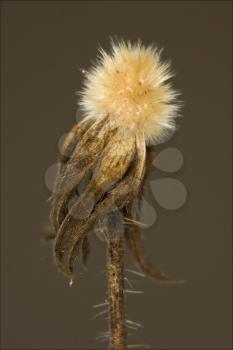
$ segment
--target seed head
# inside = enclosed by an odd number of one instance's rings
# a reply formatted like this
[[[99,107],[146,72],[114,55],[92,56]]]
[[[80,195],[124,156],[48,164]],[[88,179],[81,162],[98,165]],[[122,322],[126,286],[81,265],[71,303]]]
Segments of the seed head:
[[[98,119],[103,118],[107,115],[111,118],[111,122],[118,127],[127,128],[136,134],[138,130],[143,131],[146,143],[160,141],[166,135],[168,131],[175,128],[174,118],[177,116],[178,109],[178,104],[176,100],[178,93],[173,89],[168,81],[172,76],[169,63],[165,63],[161,62],[161,51],[152,46],[146,47],[139,43],[133,45],[128,42],[120,42],[112,45],[110,53],[106,53],[103,49],[100,49],[100,55],[95,66],[85,75],[84,82],[84,87],[80,104],[87,115],[94,119]]]

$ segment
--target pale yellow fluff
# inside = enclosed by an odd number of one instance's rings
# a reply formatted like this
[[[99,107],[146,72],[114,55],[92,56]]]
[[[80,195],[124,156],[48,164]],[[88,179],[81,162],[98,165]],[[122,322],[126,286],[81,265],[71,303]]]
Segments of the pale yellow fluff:
[[[160,59],[161,54],[154,46],[145,47],[140,43],[132,45],[128,42],[120,42],[122,43],[112,44],[112,48],[109,54],[101,49],[99,59],[97,63],[90,71],[86,73],[80,104],[85,112],[91,117],[95,119],[102,118],[107,115],[113,124],[136,133],[139,131],[143,133],[147,144],[154,142],[161,141],[167,134],[169,130],[174,130],[175,126],[174,118],[177,116],[178,106],[176,101],[177,93],[167,81],[172,76],[168,63],[162,63]]]

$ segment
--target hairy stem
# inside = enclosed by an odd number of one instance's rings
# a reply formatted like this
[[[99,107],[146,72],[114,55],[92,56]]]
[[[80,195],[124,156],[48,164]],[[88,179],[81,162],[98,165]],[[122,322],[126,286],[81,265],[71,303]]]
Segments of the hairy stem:
[[[112,350],[126,350],[126,323],[125,318],[124,295],[124,251],[123,238],[121,235],[109,240],[108,245],[107,267],[108,279],[108,288],[109,310],[109,314],[110,318],[109,322],[110,332],[110,339],[109,348]]]

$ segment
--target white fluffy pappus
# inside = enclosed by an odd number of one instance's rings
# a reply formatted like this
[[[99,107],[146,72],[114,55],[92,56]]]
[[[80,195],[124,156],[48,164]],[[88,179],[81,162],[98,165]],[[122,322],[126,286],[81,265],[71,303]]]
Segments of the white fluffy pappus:
[[[86,114],[95,119],[102,118],[108,115],[113,124],[136,133],[139,131],[144,133],[145,140],[147,144],[159,142],[171,131],[175,129],[175,118],[178,114],[179,104],[177,101],[178,92],[174,90],[168,81],[173,75],[170,69],[170,64],[161,62],[161,51],[152,46],[146,47],[139,43],[133,45],[129,42],[122,42],[115,44],[113,42],[110,54],[101,49],[99,58],[95,66],[90,69],[85,75],[84,88],[81,94],[81,98],[80,105]]]

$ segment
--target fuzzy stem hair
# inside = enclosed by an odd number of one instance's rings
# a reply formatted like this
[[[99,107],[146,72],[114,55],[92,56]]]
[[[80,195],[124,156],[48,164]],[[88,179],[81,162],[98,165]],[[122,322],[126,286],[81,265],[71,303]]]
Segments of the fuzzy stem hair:
[[[116,239],[110,239],[108,242],[107,267],[108,281],[108,289],[109,311],[110,321],[109,319],[110,337],[109,349],[114,350],[122,350],[126,349],[126,323],[125,318],[124,295],[124,254],[123,237],[119,237]]]

